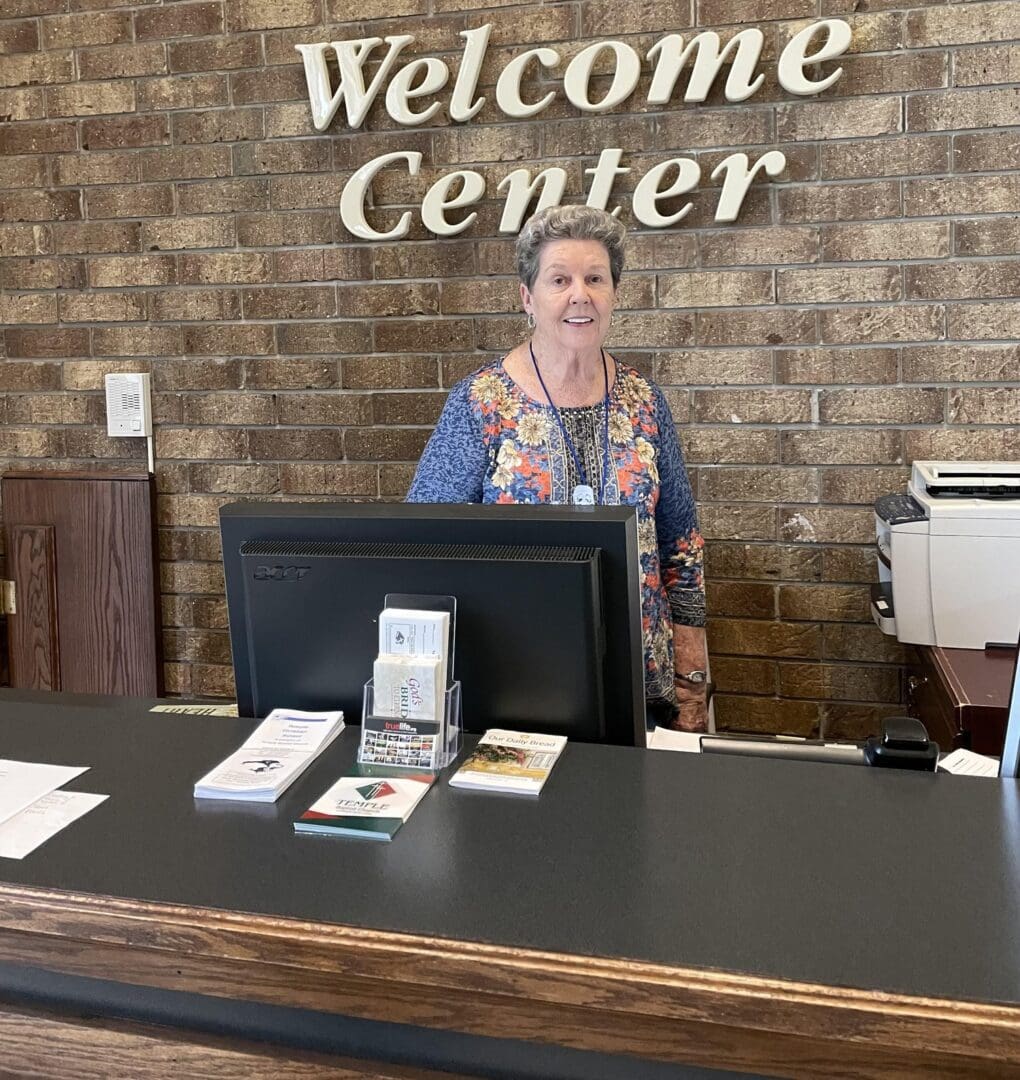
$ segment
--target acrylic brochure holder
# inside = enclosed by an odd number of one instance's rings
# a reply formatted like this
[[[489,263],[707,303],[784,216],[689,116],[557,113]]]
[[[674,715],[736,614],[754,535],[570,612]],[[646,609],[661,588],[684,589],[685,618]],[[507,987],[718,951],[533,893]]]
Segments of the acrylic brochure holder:
[[[357,757],[360,763],[439,770],[453,761],[460,752],[462,731],[460,682],[454,679],[456,612],[456,598],[449,595],[390,594],[384,597],[384,607],[433,612],[442,611],[449,614],[447,646],[447,685],[444,692],[442,714],[433,721],[378,714],[375,681],[369,678],[364,687],[361,743]]]

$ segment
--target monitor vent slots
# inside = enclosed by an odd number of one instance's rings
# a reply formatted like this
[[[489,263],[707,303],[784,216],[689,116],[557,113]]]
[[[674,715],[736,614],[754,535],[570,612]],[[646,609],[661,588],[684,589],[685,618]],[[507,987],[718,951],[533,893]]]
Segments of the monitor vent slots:
[[[290,542],[283,540],[270,542],[250,541],[241,545],[240,552],[241,556],[268,557],[333,557],[395,559],[455,559],[485,561],[544,561],[549,562],[586,561],[595,557],[598,549],[587,547],[559,547],[492,545],[465,545],[373,542]]]

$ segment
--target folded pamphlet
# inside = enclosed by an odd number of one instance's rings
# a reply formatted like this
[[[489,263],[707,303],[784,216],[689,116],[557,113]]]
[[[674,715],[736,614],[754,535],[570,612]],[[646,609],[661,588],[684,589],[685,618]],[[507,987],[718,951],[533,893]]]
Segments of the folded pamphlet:
[[[351,773],[340,778],[293,824],[296,832],[390,841],[435,781],[437,775],[426,771],[367,765],[356,765]]]
[[[324,749],[338,736],[345,726],[342,712],[305,712],[279,708],[273,710],[238,750],[232,754],[196,783],[194,797],[260,802],[274,802],[309,766]]]
[[[567,742],[566,736],[548,735],[491,729],[481,739],[475,749],[450,780],[451,786],[510,793],[538,795]]]

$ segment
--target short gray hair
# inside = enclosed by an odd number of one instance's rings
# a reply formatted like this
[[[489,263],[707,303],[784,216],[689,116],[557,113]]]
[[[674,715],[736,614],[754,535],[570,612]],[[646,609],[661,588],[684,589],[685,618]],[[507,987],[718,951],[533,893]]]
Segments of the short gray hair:
[[[563,239],[593,240],[602,244],[608,253],[613,286],[618,288],[624,264],[624,252],[625,226],[606,211],[582,205],[566,205],[550,207],[533,215],[524,225],[516,241],[516,262],[518,275],[522,283],[531,291],[537,276],[541,249],[547,243]]]

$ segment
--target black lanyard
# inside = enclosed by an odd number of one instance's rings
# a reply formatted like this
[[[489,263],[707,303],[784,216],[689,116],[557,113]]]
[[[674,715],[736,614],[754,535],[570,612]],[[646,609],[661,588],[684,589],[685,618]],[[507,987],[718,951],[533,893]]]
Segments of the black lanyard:
[[[529,350],[537,377],[558,424],[563,440],[571,455],[577,470],[582,485],[590,489],[583,464],[559,411],[552,399],[542,377],[535,355],[532,342],[529,340]],[[600,349],[603,365],[605,392],[604,402],[603,451],[601,485],[595,501],[601,505],[605,496],[607,484],[607,473],[610,454],[609,433],[609,412],[610,408],[608,374],[608,366],[604,350]]]

